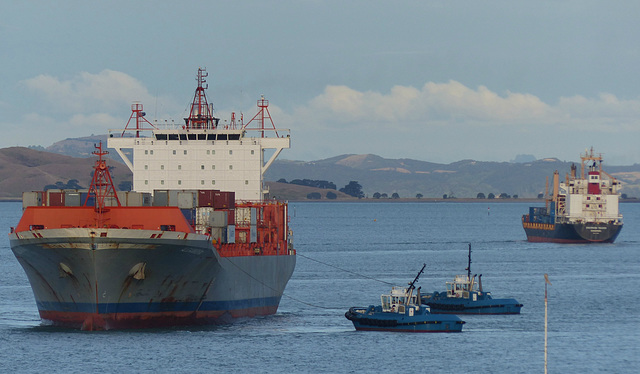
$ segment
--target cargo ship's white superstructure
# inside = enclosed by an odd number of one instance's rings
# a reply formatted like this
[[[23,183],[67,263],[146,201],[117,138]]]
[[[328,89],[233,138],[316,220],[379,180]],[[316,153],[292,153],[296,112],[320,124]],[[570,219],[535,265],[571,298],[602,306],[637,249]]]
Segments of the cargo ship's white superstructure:
[[[217,118],[213,117],[212,107],[206,104],[204,93],[206,72],[200,68],[198,78],[198,89],[191,108],[191,113],[184,126],[171,126],[171,128],[159,128],[146,121],[140,104],[132,104],[133,115],[138,124],[145,122],[153,127],[151,137],[121,137],[122,130],[111,130],[107,146],[116,150],[133,173],[133,190],[139,192],[176,189],[182,190],[211,189],[226,191],[234,191],[237,200],[261,200],[268,191],[263,186],[263,175],[283,149],[290,148],[290,138],[288,130],[264,129],[265,119],[270,119],[268,112],[268,101],[263,98],[258,101],[259,112],[254,118],[258,124],[258,128],[249,128],[253,120],[245,124],[236,124],[234,119],[226,126],[219,125]],[[264,137],[265,130],[275,133],[275,137]],[[265,150],[271,150],[273,154],[265,161]],[[132,160],[126,154],[126,149],[132,149]],[[137,136],[139,132],[139,124],[135,130]]]

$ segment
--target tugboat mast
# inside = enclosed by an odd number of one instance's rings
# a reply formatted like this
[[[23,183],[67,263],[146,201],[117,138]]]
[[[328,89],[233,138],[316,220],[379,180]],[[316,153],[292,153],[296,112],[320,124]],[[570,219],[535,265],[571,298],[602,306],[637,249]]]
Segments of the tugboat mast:
[[[468,249],[468,266],[466,269],[468,272],[467,277],[467,281],[470,282],[471,280],[471,269],[470,271],[471,265],[471,245],[469,242]]]
[[[409,283],[409,290],[411,290],[415,289],[414,283],[415,284],[418,280],[418,279],[423,272],[426,266],[426,263],[423,263],[423,267],[422,268],[414,279],[414,280]]]

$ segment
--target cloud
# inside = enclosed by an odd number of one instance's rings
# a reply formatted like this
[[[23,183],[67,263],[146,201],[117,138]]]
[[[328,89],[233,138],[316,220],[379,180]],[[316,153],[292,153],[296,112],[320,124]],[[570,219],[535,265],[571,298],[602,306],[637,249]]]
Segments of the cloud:
[[[327,86],[324,92],[295,110],[296,114],[290,118],[302,118],[316,124],[320,123],[327,128],[341,128],[346,124],[350,126],[383,123],[399,128],[411,129],[416,126],[430,125],[499,127],[504,126],[522,126],[524,130],[528,125],[545,126],[583,126],[585,121],[594,126],[601,124],[621,127],[630,121],[637,125],[640,115],[640,100],[621,100],[610,94],[604,93],[596,98],[587,98],[580,96],[562,98],[555,104],[547,104],[533,94],[508,92],[502,96],[484,86],[473,89],[455,81],[444,83],[427,82],[421,89],[404,86],[395,86],[387,93],[368,91],[363,92],[344,86]]]
[[[83,72],[70,79],[64,80],[48,75],[40,75],[22,82],[27,89],[42,98],[45,104],[59,113],[89,113],[99,111],[121,110],[134,100],[148,102],[153,102],[153,98],[140,81],[124,73],[111,70],[104,70],[97,74]]]
[[[593,146],[620,160],[629,139],[638,136],[640,131],[640,99],[623,100],[610,93],[603,93],[591,99],[583,96],[561,97],[554,103],[546,103],[536,96],[528,93],[508,92],[500,94],[482,86],[472,89],[455,80],[444,83],[428,82],[421,87],[395,86],[387,92],[361,91],[345,86],[327,86],[321,94],[282,116],[273,116],[277,124],[291,129],[295,145],[286,157],[308,160],[348,153],[373,153],[390,157],[407,157],[426,160],[453,161],[468,158],[483,160],[511,160],[516,154],[526,153],[571,159],[586,147]],[[625,133],[630,136],[621,140],[616,133]]]

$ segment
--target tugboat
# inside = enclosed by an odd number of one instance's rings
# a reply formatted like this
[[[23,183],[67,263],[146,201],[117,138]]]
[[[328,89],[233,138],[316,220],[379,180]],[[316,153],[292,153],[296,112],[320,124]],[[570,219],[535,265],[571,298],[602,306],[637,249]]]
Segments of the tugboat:
[[[410,332],[461,332],[464,322],[459,317],[452,315],[445,315],[436,316],[431,314],[428,307],[420,304],[420,287],[414,295],[415,285],[427,264],[423,264],[422,268],[413,281],[409,283],[409,288],[392,287],[391,294],[381,294],[381,305],[365,307],[352,307],[345,313],[345,317],[353,323],[356,330],[361,331],[387,331]]]
[[[602,170],[602,155],[595,156],[592,148],[581,156],[581,173],[578,178],[575,164],[571,168],[571,176],[567,175],[565,183],[559,183],[559,175],[557,170],[553,176],[553,193],[547,197],[545,207],[529,207],[529,215],[523,215],[522,222],[528,241],[533,242],[578,243],[613,243],[623,227],[622,216],[619,212],[619,182],[614,178]],[[588,167],[586,178],[585,171]]]
[[[452,282],[446,282],[447,292],[435,292],[431,295],[426,295],[422,297],[421,302],[429,306],[433,314],[475,314],[479,315],[498,314],[519,314],[522,306],[516,299],[494,299],[489,292],[483,291],[482,282],[482,273],[478,277],[478,283],[475,282],[476,276],[471,277],[471,244],[469,244],[467,275],[456,275]]]

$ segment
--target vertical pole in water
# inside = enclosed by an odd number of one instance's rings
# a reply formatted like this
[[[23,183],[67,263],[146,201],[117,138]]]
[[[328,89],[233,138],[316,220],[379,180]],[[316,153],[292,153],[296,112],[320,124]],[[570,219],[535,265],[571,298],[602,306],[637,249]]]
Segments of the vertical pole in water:
[[[551,285],[551,284],[548,278],[548,276],[545,272],[544,276],[545,280],[545,335],[544,356],[544,370],[545,374],[547,374],[547,335],[548,317],[547,308],[548,310],[547,291],[547,284]]]

